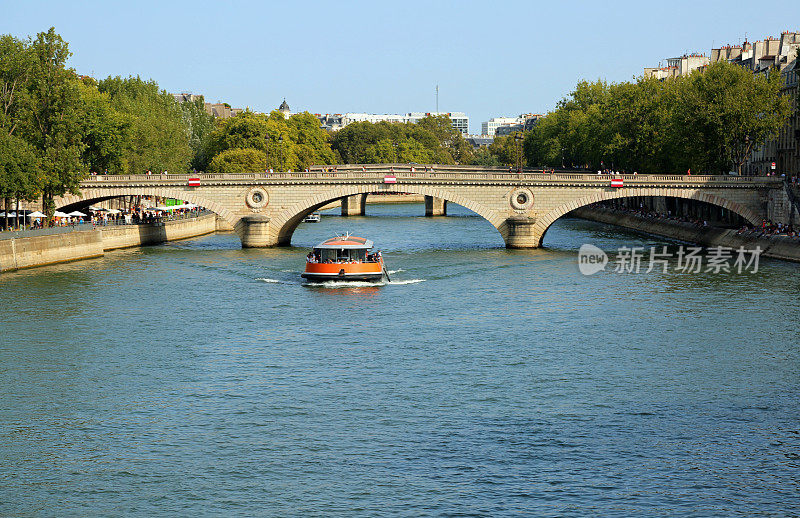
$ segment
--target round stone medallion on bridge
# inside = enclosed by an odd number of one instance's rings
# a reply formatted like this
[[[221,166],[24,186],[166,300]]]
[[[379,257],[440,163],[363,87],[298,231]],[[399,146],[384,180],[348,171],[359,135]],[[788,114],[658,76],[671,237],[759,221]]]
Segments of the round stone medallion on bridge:
[[[246,199],[246,203],[249,207],[255,211],[257,211],[265,207],[269,202],[269,195],[263,188],[259,187],[254,187],[247,192]]]
[[[520,211],[526,211],[532,207],[534,199],[533,193],[529,189],[520,187],[513,190],[510,195],[510,203],[513,209]]]

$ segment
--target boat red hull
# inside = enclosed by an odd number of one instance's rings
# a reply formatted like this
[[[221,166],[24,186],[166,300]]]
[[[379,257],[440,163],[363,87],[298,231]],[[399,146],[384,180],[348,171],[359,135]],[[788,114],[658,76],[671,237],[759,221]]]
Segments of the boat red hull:
[[[383,277],[383,262],[361,262],[359,263],[306,263],[306,267],[305,271],[301,276],[311,282],[342,281],[380,281]]]

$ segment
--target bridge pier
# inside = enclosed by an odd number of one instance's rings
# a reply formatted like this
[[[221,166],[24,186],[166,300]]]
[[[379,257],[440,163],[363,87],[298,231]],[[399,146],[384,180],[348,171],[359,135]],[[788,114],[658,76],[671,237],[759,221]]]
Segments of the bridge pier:
[[[447,201],[441,198],[425,195],[425,213],[426,217],[442,216],[446,216],[447,208]]]
[[[243,248],[259,248],[268,247],[275,244],[270,241],[269,232],[269,217],[262,215],[253,215],[241,218],[234,227],[241,240]]]
[[[366,194],[357,194],[343,198],[341,202],[341,216],[365,216]]]
[[[536,218],[525,216],[513,216],[505,220],[506,232],[503,234],[505,239],[506,247],[518,249],[525,248],[537,248],[539,245],[540,236],[533,230],[536,222]]]

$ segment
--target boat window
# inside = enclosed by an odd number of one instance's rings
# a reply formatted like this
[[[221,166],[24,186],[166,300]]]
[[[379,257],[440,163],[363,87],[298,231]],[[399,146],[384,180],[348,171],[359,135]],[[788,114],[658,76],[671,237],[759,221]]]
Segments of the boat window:
[[[361,261],[363,261],[362,262],[366,260],[366,250],[364,249],[353,249],[352,251],[351,249],[351,254],[352,260]]]
[[[327,261],[335,262],[337,259],[337,250],[333,249],[321,249],[321,262],[329,262]]]

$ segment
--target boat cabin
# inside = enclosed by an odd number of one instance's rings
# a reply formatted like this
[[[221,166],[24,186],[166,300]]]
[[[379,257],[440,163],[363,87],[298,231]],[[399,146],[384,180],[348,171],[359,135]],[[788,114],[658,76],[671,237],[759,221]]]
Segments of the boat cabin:
[[[352,236],[339,236],[327,240],[319,244],[313,248],[313,257],[315,262],[322,263],[342,263],[365,262],[377,262],[377,258],[368,252],[373,246],[373,242],[364,238]]]

